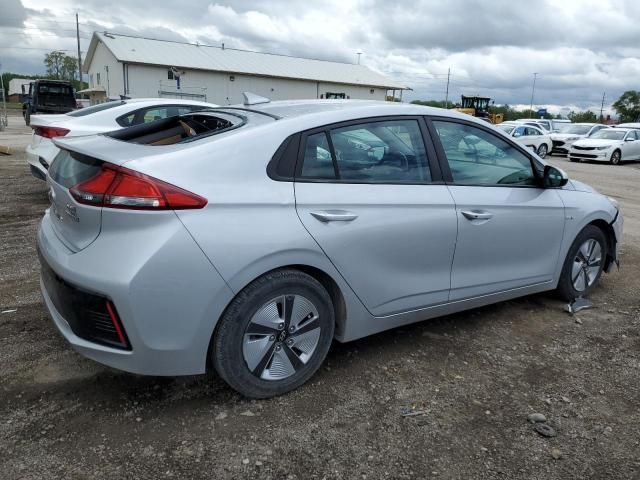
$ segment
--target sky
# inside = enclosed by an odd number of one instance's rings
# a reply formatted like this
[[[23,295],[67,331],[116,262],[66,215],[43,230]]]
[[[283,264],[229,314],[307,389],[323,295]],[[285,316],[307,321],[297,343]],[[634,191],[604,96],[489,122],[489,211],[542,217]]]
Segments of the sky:
[[[93,30],[138,35],[154,38],[203,43],[312,58],[356,63],[360,52],[361,63],[411,87],[403,100],[424,99],[444,100],[448,74],[450,70],[449,100],[459,100],[461,94],[489,96],[498,104],[508,104],[528,108],[531,98],[534,74],[537,73],[533,106],[548,108],[553,114],[590,108],[598,113],[605,93],[605,111],[626,89],[640,90],[640,0],[410,0],[245,0],[223,1],[199,0],[81,0],[0,0],[0,60],[2,71],[33,74],[44,72],[43,57],[49,50],[64,49],[76,56],[75,13],[79,13],[81,49],[86,50]]]

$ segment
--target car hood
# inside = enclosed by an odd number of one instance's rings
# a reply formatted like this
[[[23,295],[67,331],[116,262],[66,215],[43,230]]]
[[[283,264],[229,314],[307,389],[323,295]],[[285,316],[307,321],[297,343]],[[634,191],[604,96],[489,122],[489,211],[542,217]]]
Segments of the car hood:
[[[582,139],[575,142],[572,146],[593,147],[597,147],[610,146],[618,144],[623,142],[620,140],[596,139]]]
[[[594,188],[589,185],[579,181],[578,180],[570,179],[567,185],[571,185],[575,191],[585,192],[590,193],[599,193]]]
[[[550,135],[553,140],[565,140],[569,138],[584,138],[584,135],[578,134],[567,134],[555,133]]]

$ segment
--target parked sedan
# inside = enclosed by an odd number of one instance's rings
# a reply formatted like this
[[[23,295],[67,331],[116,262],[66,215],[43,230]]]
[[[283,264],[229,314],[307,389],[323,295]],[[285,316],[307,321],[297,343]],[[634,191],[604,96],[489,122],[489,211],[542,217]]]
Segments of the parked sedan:
[[[618,165],[625,161],[634,160],[640,160],[640,130],[631,128],[623,128],[615,127],[601,130],[588,138],[576,141],[572,146],[569,152],[568,157],[570,161],[575,162],[588,160],[597,161],[607,161],[614,165]]]
[[[496,126],[502,130],[524,146],[529,148],[536,152],[540,158],[544,158],[552,148],[552,141],[550,135],[546,133],[540,128],[530,125],[510,124],[500,124]]]
[[[55,139],[60,151],[47,173],[51,204],[41,223],[37,242],[42,268],[42,294],[53,321],[64,337],[83,355],[121,370],[150,375],[192,375],[213,369],[236,390],[249,397],[260,398],[286,393],[308,381],[321,365],[334,339],[344,343],[394,327],[555,288],[567,301],[588,294],[617,261],[617,246],[621,240],[622,218],[615,202],[545,163],[521,144],[484,122],[454,111],[391,102],[331,101],[248,103],[198,112],[91,137]]]
[[[553,145],[551,153],[561,154],[566,155],[569,151],[569,149],[574,142],[581,139],[590,137],[590,136],[603,129],[609,128],[608,126],[595,123],[577,123],[573,124],[567,124],[561,127],[558,133],[553,133],[550,135]]]
[[[53,138],[90,135],[114,130],[150,122],[159,119],[217,106],[209,103],[195,101],[158,98],[154,99],[133,99],[107,102],[60,115],[31,115],[30,124],[33,131],[31,144],[26,149],[28,161],[32,175],[41,180],[45,180],[47,169],[59,151],[52,141]]]

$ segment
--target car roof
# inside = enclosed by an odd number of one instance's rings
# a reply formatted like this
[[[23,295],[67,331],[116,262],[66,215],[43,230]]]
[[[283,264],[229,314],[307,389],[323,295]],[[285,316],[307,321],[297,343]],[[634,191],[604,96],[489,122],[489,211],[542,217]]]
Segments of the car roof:
[[[455,111],[414,104],[395,102],[363,100],[317,100],[299,100],[277,101],[253,105],[233,105],[232,108],[243,108],[274,115],[281,118],[294,118],[312,116],[321,116],[329,113],[340,112],[346,116],[353,114],[353,119],[363,118],[368,110],[372,116],[379,116],[384,114],[393,115],[424,115],[447,116],[464,119],[475,119],[467,114]],[[218,108],[224,109],[226,107],[222,106]]]

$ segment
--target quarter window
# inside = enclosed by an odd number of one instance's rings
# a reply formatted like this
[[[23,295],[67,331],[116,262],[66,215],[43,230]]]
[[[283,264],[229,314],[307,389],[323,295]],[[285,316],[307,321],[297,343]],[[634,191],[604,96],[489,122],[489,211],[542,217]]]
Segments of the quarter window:
[[[420,128],[417,120],[391,120],[358,124],[329,130],[330,144],[324,132],[307,137],[301,177],[335,179],[342,181],[362,183],[428,183],[431,179],[426,152]]]
[[[496,185],[500,186],[515,185],[533,185],[537,183],[530,159],[514,146],[492,134],[479,128],[459,123],[438,121],[433,121],[434,125],[443,148],[455,184],[470,185]]]

